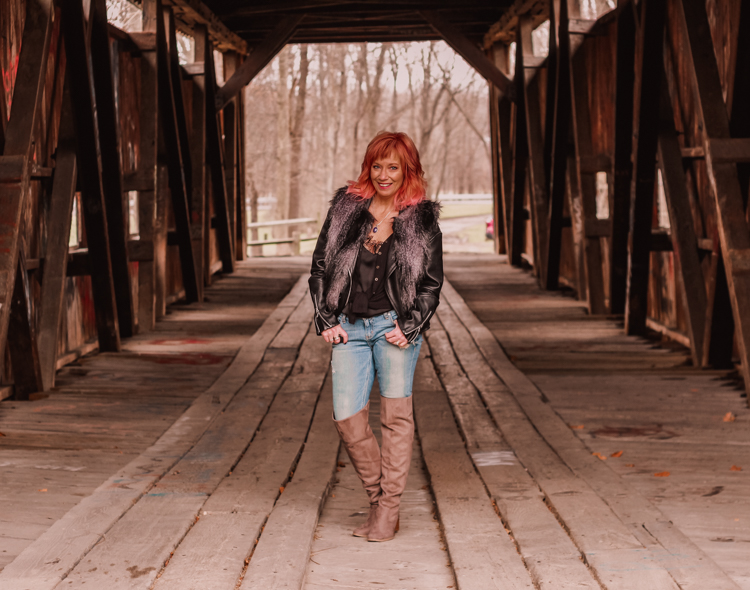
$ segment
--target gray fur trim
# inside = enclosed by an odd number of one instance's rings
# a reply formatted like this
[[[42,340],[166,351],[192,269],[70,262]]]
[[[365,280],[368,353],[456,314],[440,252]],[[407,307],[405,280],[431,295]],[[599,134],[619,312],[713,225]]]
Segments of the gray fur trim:
[[[353,271],[359,251],[370,231],[374,220],[368,209],[370,202],[347,193],[346,187],[338,190],[332,201],[328,215],[329,226],[325,253],[326,283],[327,288],[326,305],[331,310],[336,310],[344,290],[349,283],[349,273]],[[403,209],[393,221],[393,249],[396,268],[402,288],[400,305],[403,310],[411,310],[416,298],[417,288],[425,273],[430,261],[430,239],[437,227],[441,205],[431,201],[424,201]]]

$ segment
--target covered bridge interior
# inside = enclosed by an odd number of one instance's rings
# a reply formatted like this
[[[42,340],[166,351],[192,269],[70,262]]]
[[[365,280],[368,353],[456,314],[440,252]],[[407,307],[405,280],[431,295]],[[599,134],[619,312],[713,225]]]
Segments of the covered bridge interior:
[[[750,8],[740,0],[202,0],[141,0],[141,30],[124,31],[108,23],[106,0],[0,0],[0,429],[0,588],[372,588],[461,588],[750,589],[748,471],[750,467],[750,208]],[[418,434],[403,530],[389,546],[353,545],[347,529],[366,500],[330,423],[330,348],[310,330],[312,308],[305,290],[308,258],[249,258],[244,153],[253,113],[245,111],[244,89],[287,43],[444,40],[488,81],[496,255],[447,256],[444,296],[418,365],[414,391]],[[194,54],[180,63],[176,32],[193,37]]]

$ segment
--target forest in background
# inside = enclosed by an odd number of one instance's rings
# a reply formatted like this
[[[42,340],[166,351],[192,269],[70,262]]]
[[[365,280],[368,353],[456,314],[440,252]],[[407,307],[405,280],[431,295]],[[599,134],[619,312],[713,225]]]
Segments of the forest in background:
[[[447,193],[491,193],[492,182],[490,160],[488,96],[487,83],[443,42],[381,43],[288,45],[245,89],[246,123],[246,171],[247,195],[251,209],[250,219],[257,219],[256,205],[261,209],[261,220],[312,217],[322,219],[334,190],[359,176],[361,163],[367,144],[379,130],[408,132],[419,148],[431,199]]]

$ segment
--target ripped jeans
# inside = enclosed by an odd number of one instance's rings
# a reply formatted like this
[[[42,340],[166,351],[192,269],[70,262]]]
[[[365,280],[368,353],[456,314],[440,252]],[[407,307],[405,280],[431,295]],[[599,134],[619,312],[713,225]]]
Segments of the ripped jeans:
[[[341,420],[353,415],[362,410],[368,402],[375,375],[377,373],[381,396],[389,398],[402,398],[411,396],[414,373],[422,342],[422,334],[403,349],[386,341],[385,334],[393,330],[396,324],[397,316],[395,310],[390,312],[370,318],[358,318],[354,324],[349,323],[345,315],[341,314],[338,318],[342,328],[348,333],[348,344],[334,344],[332,354],[332,379],[334,416],[336,420]]]

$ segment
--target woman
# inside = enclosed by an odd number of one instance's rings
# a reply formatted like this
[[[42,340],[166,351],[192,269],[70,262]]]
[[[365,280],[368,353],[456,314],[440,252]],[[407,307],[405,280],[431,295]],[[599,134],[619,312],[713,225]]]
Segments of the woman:
[[[414,372],[424,332],[437,307],[443,279],[441,234],[438,223],[440,205],[426,199],[424,176],[416,147],[405,133],[380,133],[369,143],[358,180],[339,190],[333,199],[314,252],[309,286],[315,309],[316,332],[333,345],[332,366],[334,420],[341,439],[369,497],[370,509],[366,522],[352,532],[371,541],[390,541],[398,530],[400,498],[406,483],[411,457],[414,428],[411,393]],[[382,451],[369,426],[369,395],[377,372],[381,397]]]

